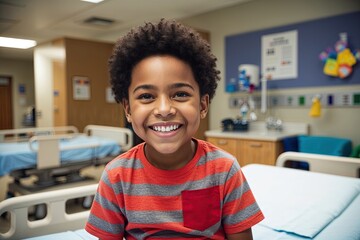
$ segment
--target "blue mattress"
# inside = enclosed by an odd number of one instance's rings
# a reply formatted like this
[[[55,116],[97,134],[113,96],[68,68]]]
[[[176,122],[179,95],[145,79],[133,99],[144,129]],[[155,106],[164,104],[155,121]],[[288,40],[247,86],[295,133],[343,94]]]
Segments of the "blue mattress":
[[[89,145],[100,145],[95,148],[83,148],[61,151],[60,159],[62,164],[71,163],[73,162],[90,160],[96,158],[102,158],[108,156],[114,156],[120,153],[121,149],[117,142],[112,140],[93,136],[80,135],[70,139],[64,139],[60,141],[60,149],[65,148],[68,146],[76,146],[83,147]],[[17,142],[13,143],[0,143],[0,177],[7,174],[14,170],[36,167],[37,157],[37,153],[31,150],[28,142]],[[36,143],[34,143],[34,147],[36,148]]]

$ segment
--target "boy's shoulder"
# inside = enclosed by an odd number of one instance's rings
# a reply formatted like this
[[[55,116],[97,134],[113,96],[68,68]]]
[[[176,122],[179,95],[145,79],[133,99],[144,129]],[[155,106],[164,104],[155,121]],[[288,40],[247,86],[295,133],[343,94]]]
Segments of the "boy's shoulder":
[[[141,143],[137,145],[128,150],[129,151],[124,152],[116,157],[106,164],[106,168],[109,169],[116,167],[120,165],[133,165],[134,163],[134,161],[141,159],[143,155],[142,152],[143,147],[144,143]]]

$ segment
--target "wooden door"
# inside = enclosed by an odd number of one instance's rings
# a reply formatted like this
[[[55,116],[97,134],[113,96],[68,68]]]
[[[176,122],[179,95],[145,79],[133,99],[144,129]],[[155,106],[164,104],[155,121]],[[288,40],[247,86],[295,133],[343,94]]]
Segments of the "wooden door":
[[[12,90],[11,77],[7,76],[0,76],[0,130],[5,129],[12,129],[13,127],[13,118],[12,111],[13,113],[12,104]]]

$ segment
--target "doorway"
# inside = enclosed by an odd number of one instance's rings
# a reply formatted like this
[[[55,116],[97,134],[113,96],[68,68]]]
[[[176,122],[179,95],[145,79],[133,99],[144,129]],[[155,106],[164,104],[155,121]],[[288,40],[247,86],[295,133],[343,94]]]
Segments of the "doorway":
[[[0,126],[0,130],[7,129],[13,129],[13,117],[12,98],[12,86],[11,81],[12,83],[12,77],[8,76],[0,76]]]

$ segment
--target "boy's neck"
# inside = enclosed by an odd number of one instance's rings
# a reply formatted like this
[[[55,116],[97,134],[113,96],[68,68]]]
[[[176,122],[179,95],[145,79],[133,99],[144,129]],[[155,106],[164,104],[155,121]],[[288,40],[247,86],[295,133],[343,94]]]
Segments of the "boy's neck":
[[[196,140],[192,140],[187,144],[183,145],[177,152],[170,154],[162,154],[155,151],[152,147],[147,144],[145,144],[144,148],[144,152],[148,162],[155,167],[164,170],[174,170],[179,169],[183,167],[189,162],[192,160],[196,152],[197,148],[197,144]]]

